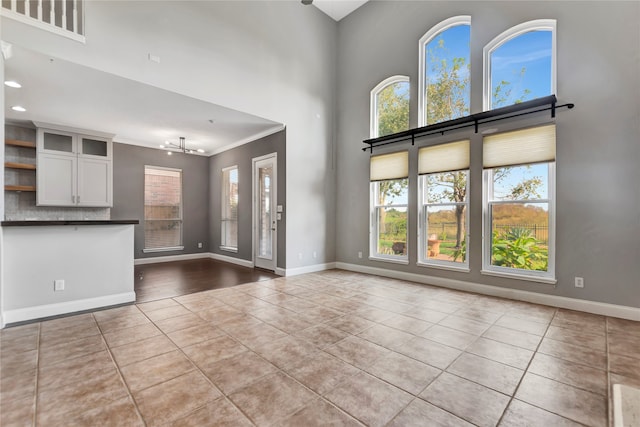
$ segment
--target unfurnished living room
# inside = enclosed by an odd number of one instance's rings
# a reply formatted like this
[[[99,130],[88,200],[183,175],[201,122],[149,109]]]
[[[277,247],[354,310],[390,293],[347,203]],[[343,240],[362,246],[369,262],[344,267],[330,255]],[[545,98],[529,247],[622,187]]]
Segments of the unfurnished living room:
[[[640,85],[640,1],[475,1],[309,0],[205,1],[3,0],[0,10],[2,133],[3,195],[0,214],[0,426],[555,426],[628,427],[640,425]]]

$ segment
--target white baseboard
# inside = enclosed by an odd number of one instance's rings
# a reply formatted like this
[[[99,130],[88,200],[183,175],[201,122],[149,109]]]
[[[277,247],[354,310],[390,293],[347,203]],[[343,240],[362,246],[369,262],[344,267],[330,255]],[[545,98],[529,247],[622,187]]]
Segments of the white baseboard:
[[[310,273],[321,271],[328,270],[336,268],[336,262],[332,262],[330,263],[318,264],[290,269],[279,269],[285,274],[281,274],[276,271],[276,273],[285,276],[292,276]]]
[[[206,252],[201,253],[187,254],[163,256],[143,258],[138,258],[134,260],[134,265],[150,264],[157,263],[169,262],[174,261],[191,260],[195,259],[210,258],[211,253]]]
[[[134,302],[136,297],[135,292],[129,292],[125,293],[117,294],[85,299],[37,306],[19,309],[7,310],[3,312],[3,325],[65,314],[122,304]]]
[[[255,267],[253,261],[241,259],[224,255],[213,253],[208,253],[209,258],[238,265],[245,267],[251,268]]]
[[[410,281],[459,290],[522,301],[581,311],[596,314],[632,320],[640,322],[640,308],[597,302],[554,295],[544,294],[495,286],[412,273],[384,269],[339,262],[335,262],[335,268]]]

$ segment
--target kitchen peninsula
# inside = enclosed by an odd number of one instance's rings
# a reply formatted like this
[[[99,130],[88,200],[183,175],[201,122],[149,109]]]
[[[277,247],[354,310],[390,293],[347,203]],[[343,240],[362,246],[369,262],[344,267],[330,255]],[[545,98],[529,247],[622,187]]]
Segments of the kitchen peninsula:
[[[35,319],[131,302],[135,302],[134,281],[134,226],[140,222],[135,220],[21,220],[19,221],[1,221],[4,248],[12,248],[3,255],[4,263],[2,271],[4,287],[2,298],[3,312],[2,324],[6,325]]]

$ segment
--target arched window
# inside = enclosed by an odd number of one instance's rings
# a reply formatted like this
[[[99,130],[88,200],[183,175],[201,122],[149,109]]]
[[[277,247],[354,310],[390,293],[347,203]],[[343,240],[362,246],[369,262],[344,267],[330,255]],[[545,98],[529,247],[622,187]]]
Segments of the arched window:
[[[544,19],[526,22],[513,27],[493,39],[483,50],[484,72],[484,110],[490,110],[553,94],[556,94],[556,20]]]
[[[419,40],[419,97],[418,101],[419,111],[419,127],[449,120],[468,115],[470,103],[470,34],[471,16],[456,16],[443,21],[431,29]]]
[[[410,86],[409,81],[409,77],[399,75],[387,78],[376,86],[371,92],[370,137],[375,138],[410,129],[409,128],[409,106],[410,96],[409,92]]]

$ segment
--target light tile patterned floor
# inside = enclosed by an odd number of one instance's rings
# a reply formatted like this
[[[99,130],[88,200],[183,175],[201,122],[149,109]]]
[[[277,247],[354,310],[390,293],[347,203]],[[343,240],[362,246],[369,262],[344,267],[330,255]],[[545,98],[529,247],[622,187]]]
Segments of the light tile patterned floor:
[[[612,383],[640,386],[640,323],[467,293],[332,269],[326,272],[259,282],[5,329],[0,334],[1,371],[0,418],[1,426],[145,426],[307,426],[321,425],[344,426],[608,426]]]

